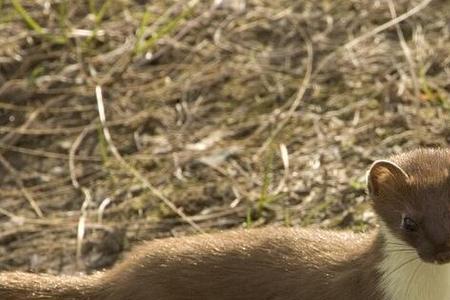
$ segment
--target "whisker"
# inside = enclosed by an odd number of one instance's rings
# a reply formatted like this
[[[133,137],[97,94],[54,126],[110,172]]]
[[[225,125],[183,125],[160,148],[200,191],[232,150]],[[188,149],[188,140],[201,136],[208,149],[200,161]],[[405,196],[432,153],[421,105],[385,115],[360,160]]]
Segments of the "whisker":
[[[390,247],[385,247],[384,251],[385,250],[408,250],[412,252],[416,252],[417,251],[413,248],[405,246],[402,247],[398,246],[388,246]]]
[[[410,259],[405,262],[402,263],[397,267],[386,275],[388,277],[390,276],[397,271],[403,267],[409,264],[410,263],[414,262],[414,261],[419,259],[418,257],[414,257]]]
[[[391,242],[386,241],[385,244],[390,245],[405,246],[407,245],[405,243],[401,243]]]
[[[411,285],[411,283],[412,283],[415,276],[418,271],[423,264],[424,263],[419,263],[415,270],[411,276],[408,282],[407,288],[407,292],[406,297],[407,299],[410,293],[410,290],[409,289]]]
[[[385,249],[385,252],[390,253],[402,252],[405,253],[405,252],[408,253],[415,253],[417,252],[413,249]]]

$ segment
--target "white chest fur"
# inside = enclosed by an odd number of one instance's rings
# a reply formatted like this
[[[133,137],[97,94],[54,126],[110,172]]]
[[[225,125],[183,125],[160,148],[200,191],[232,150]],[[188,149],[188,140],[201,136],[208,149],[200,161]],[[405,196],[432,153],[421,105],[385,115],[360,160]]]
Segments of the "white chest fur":
[[[450,300],[450,264],[444,265],[435,265],[422,262],[414,249],[393,235],[385,226],[382,230],[386,238],[385,257],[379,267],[382,274],[381,283],[381,288],[383,289],[388,300]]]

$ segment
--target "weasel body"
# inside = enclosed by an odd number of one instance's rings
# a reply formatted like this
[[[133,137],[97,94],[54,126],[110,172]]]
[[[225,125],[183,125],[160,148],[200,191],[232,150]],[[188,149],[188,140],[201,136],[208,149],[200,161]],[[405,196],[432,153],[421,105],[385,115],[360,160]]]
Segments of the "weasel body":
[[[21,273],[0,275],[0,299],[42,299],[149,300],[177,300],[200,299],[223,300],[266,299],[295,300],[302,299],[319,300],[347,300],[357,295],[359,299],[382,299],[375,287],[377,277],[374,265],[382,259],[366,252],[379,244],[376,235],[355,234],[343,232],[281,228],[264,228],[249,230],[240,230],[210,235],[202,235],[185,238],[171,238],[150,242],[135,249],[125,261],[106,273],[102,273],[93,277],[60,277],[32,275]]]
[[[380,220],[380,228],[368,233],[360,234],[312,229],[270,228],[243,230],[181,238],[172,238],[148,242],[137,248],[120,264],[108,271],[91,276],[79,277],[60,277],[20,273],[0,273],[0,299],[17,300],[53,299],[120,300],[192,300],[197,299],[220,300],[339,300],[360,299],[383,300],[450,300],[450,150],[423,149],[410,152],[374,163],[368,172],[368,188],[374,209]]]

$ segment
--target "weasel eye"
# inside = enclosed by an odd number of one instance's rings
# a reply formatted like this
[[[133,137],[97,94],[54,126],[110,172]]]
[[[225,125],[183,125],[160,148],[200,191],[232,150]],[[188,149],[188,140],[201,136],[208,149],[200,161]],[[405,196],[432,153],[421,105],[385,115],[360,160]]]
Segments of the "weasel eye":
[[[404,216],[406,217],[403,217],[401,226],[404,230],[408,231],[413,232],[417,231],[418,227],[417,223],[412,219],[410,217]]]

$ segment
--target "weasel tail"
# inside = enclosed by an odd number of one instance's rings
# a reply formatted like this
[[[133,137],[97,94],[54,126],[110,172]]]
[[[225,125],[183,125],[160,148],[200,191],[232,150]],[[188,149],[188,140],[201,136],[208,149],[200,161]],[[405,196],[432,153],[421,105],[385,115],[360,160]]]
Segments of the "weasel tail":
[[[46,299],[57,300],[102,299],[99,295],[101,291],[100,277],[95,275],[91,276],[83,276],[79,277],[71,276],[57,276],[41,274],[36,274],[15,272],[13,273],[0,273],[0,299],[5,300],[29,300]]]

